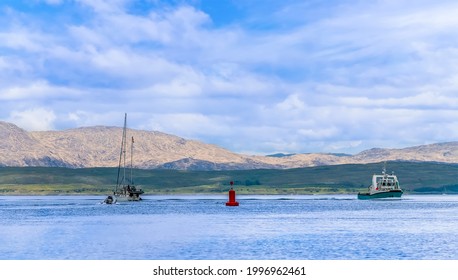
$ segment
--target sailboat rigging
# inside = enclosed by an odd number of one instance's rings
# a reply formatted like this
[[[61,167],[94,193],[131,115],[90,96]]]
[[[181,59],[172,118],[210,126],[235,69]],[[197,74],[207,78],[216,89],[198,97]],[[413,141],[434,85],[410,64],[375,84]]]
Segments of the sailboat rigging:
[[[127,113],[125,114],[123,132],[121,144],[121,148],[118,167],[117,176],[117,180],[115,188],[113,192],[113,196],[108,196],[104,202],[108,204],[117,203],[115,202],[119,200],[130,201],[140,201],[142,198],[139,196],[144,193],[142,189],[136,187],[133,178],[133,160],[134,140],[134,136],[131,137],[130,154],[130,175],[128,178],[127,169]]]

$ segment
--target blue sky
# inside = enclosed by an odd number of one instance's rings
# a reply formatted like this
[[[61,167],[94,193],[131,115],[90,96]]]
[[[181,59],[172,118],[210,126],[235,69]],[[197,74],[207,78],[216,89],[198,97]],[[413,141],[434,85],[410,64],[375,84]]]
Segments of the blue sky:
[[[156,0],[7,0],[0,3],[0,120],[11,122],[27,130],[57,130],[96,125],[122,126],[124,112],[128,113],[128,123],[131,128],[160,131],[221,146],[235,152],[253,154],[321,152],[354,153],[373,147],[395,148],[458,140],[458,5],[457,1],[405,0],[351,1],[195,0],[160,1]]]

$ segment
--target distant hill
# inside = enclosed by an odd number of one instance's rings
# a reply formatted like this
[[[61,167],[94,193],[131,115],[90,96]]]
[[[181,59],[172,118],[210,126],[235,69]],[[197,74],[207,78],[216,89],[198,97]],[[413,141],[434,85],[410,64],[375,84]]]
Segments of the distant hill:
[[[134,138],[134,167],[145,169],[209,170],[283,169],[304,167],[349,164],[361,164],[388,161],[433,162],[452,163],[458,163],[458,142],[442,143],[397,149],[384,149],[376,148],[364,151],[355,155],[310,153],[306,154],[278,154],[267,156],[254,156],[235,153],[217,146],[156,131],[128,130],[126,136]],[[114,167],[118,166],[122,132],[122,128],[101,126],[87,127],[58,131],[46,131],[28,132],[10,123],[0,121],[0,166],[22,167],[29,166],[82,168],[93,167]]]

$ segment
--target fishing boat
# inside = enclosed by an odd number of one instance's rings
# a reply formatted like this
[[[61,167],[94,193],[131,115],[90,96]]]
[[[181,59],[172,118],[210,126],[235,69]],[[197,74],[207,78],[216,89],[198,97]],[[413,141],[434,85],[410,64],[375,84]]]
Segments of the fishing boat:
[[[117,180],[113,195],[109,195],[104,201],[105,204],[113,204],[119,201],[139,201],[143,199],[139,196],[144,193],[142,189],[135,186],[133,179],[133,157],[134,137],[131,138],[130,149],[130,167],[127,171],[126,157],[127,159],[127,114],[125,114],[123,132],[118,168]]]
[[[402,196],[403,192],[401,188],[397,177],[393,172],[389,176],[386,172],[386,167],[385,165],[382,171],[382,174],[374,174],[372,177],[372,184],[368,188],[368,192],[362,193],[358,193],[358,199],[367,199],[390,198],[399,198]]]

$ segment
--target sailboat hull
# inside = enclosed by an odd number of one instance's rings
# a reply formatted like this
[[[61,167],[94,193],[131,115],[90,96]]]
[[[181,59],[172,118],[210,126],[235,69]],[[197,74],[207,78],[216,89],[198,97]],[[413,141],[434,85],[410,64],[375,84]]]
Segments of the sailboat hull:
[[[106,204],[115,204],[116,202],[116,197],[109,195],[104,201],[103,203]]]

